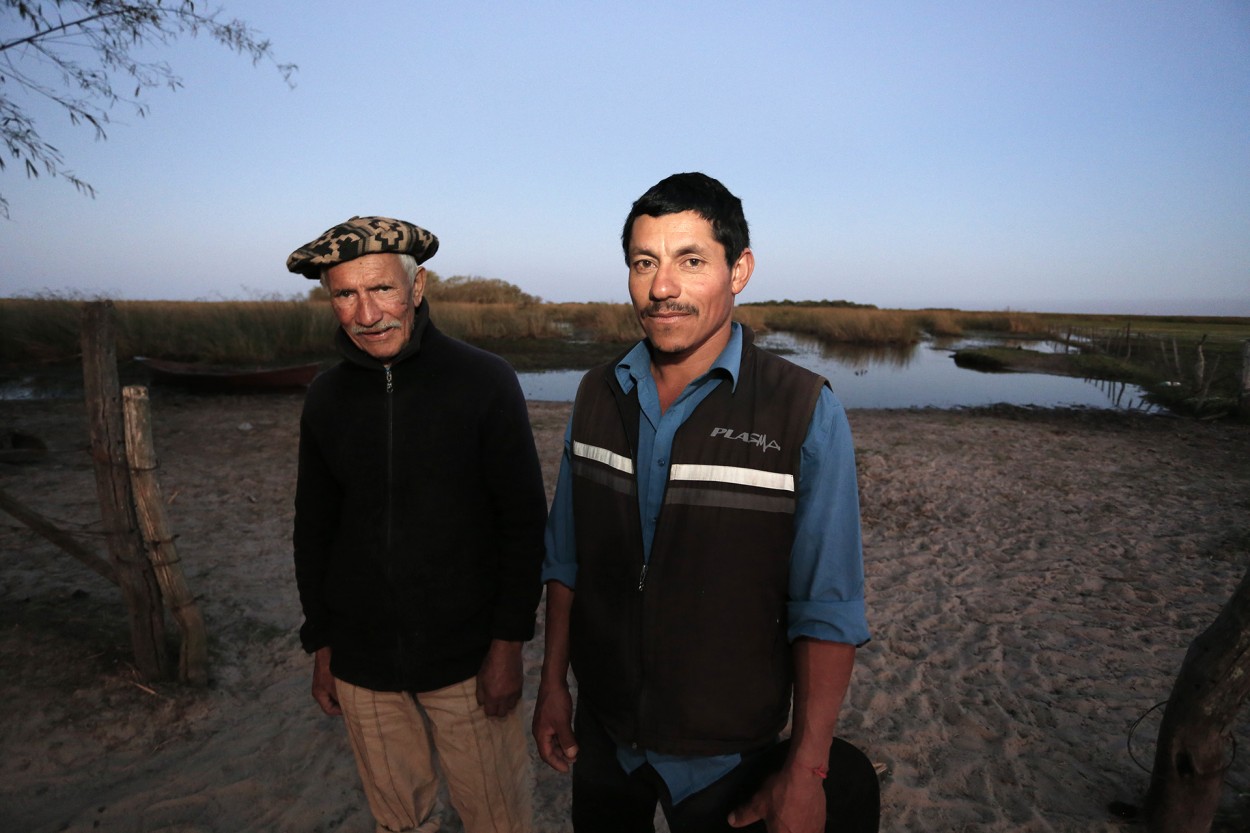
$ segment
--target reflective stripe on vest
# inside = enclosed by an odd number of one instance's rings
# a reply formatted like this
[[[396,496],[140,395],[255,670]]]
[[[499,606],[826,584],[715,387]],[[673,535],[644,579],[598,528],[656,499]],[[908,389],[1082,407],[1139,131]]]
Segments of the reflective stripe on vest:
[[[670,471],[670,482],[666,497],[666,503],[777,513],[793,513],[796,505],[794,479],[791,474],[741,467],[700,464],[674,464]]]
[[[574,442],[572,450],[572,467],[574,475],[625,494],[634,493],[633,460],[604,448],[581,442]]]

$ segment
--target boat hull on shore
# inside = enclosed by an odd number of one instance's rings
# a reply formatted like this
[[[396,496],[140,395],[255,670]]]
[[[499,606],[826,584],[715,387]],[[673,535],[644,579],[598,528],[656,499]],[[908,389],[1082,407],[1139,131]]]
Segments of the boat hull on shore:
[[[171,361],[144,357],[135,357],[135,361],[148,370],[154,383],[179,386],[186,389],[204,392],[255,392],[289,390],[307,387],[320,370],[319,363],[313,363],[272,368],[236,368]]]

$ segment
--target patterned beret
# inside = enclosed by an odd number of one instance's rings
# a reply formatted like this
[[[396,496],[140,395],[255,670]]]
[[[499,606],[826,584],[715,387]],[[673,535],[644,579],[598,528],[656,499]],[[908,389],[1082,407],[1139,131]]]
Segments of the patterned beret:
[[[382,253],[410,254],[421,264],[434,255],[438,248],[438,240],[432,233],[405,221],[376,216],[364,217],[354,216],[345,222],[332,227],[315,240],[295,250],[288,258],[286,264],[289,271],[302,274],[311,279],[320,279],[322,268],[345,262],[367,254]]]

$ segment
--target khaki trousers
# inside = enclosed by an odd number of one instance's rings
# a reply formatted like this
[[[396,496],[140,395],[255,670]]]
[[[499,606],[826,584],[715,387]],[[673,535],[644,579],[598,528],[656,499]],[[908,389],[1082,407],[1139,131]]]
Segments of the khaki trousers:
[[[472,678],[441,690],[413,695],[402,692],[377,692],[336,680],[337,694],[366,796],[379,831],[416,831],[427,833],[439,830],[439,820],[434,814],[441,768],[450,798],[468,833],[530,833],[532,826],[531,768],[519,706],[504,718],[488,717],[476,699],[476,679]]]

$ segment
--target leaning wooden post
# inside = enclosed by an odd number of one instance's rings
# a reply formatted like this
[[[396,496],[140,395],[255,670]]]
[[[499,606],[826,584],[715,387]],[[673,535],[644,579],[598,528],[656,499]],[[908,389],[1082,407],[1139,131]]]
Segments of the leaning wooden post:
[[[114,334],[114,309],[111,301],[87,302],[84,311],[82,341],[85,394],[97,491],[110,556],[129,612],[132,647],[136,666],[141,676],[148,680],[167,678],[169,666],[160,589],[138,533],[125,450],[125,440]]]
[[[115,585],[119,582],[112,564],[81,544],[70,535],[57,527],[53,523],[0,488],[0,508],[35,532],[77,559]]]
[[[1208,833],[1212,824],[1232,754],[1231,729],[1242,702],[1250,695],[1250,571],[1248,571],[1212,625],[1191,643],[1169,698],[1160,727],[1150,787],[1145,801],[1149,833]]]
[[[165,600],[181,632],[181,645],[178,674],[178,680],[202,687],[207,685],[207,642],[204,622],[194,597],[188,588],[164,509],[164,503],[156,473],[159,464],[153,446],[148,391],[144,386],[128,386],[123,389],[126,447],[137,514],[149,558],[153,566]]]
[[[1196,389],[1201,387],[1206,376],[1206,366],[1203,345],[1208,335],[1204,333],[1200,339],[1196,346],[1195,377],[1195,387]]]

